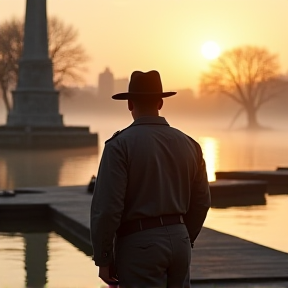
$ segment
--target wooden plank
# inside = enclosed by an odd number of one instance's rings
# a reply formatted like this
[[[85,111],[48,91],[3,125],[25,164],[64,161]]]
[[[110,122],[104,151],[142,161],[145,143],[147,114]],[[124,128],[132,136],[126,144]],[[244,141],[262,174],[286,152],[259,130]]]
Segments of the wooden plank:
[[[288,254],[275,250],[226,234],[215,231],[204,227],[201,232],[196,242],[195,249],[193,249],[193,258],[191,264],[191,269],[192,279],[198,280],[203,279],[219,280],[224,279],[230,279],[279,278],[288,279]]]

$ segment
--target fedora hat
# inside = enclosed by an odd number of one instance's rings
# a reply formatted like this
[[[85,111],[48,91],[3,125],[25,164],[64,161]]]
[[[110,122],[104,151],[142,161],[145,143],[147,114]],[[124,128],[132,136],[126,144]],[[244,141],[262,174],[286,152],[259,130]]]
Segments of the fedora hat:
[[[154,96],[162,98],[169,97],[176,94],[178,92],[163,92],[162,84],[159,72],[154,70],[146,72],[134,71],[131,75],[129,85],[128,92],[123,93],[119,93],[112,96],[113,99],[118,100],[125,100],[132,99],[136,97]]]

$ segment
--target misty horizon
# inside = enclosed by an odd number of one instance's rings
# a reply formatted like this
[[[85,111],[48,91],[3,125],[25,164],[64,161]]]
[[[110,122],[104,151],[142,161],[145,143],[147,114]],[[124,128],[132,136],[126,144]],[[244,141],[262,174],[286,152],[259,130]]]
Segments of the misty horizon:
[[[158,70],[162,76],[163,86],[168,90],[178,89],[184,87],[195,89],[198,84],[200,74],[207,69],[211,61],[204,58],[201,54],[201,47],[208,41],[215,41],[220,47],[222,52],[232,48],[249,44],[261,47],[266,47],[271,53],[279,55],[282,73],[285,74],[288,69],[288,43],[283,36],[283,29],[287,20],[288,3],[284,0],[278,0],[276,5],[274,0],[260,1],[239,0],[231,1],[224,0],[212,1],[183,0],[179,6],[178,1],[160,0],[156,2],[151,0],[140,0],[136,2],[131,0],[119,1],[107,1],[101,2],[90,0],[85,0],[85,6],[82,2],[67,0],[47,0],[48,16],[56,16],[63,20],[66,24],[71,25],[78,30],[80,43],[86,50],[90,58],[85,75],[86,85],[94,85],[98,74],[102,72],[106,66],[110,65],[117,78],[125,78],[134,70],[141,70],[146,71],[154,69]],[[25,0],[2,0],[0,4],[0,18],[4,21],[14,18],[24,19]],[[144,15],[149,15],[149,21],[139,21],[139,10]],[[165,4],[165,13],[160,13],[163,9]]]

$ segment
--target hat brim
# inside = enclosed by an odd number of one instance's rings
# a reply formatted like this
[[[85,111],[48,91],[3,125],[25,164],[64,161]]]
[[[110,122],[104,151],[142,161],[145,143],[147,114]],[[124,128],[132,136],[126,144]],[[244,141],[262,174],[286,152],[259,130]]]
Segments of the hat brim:
[[[178,93],[176,92],[172,92],[154,93],[136,93],[126,92],[124,93],[119,93],[112,96],[113,99],[116,100],[126,100],[141,97],[147,97],[151,96],[163,98],[169,97],[174,95]]]

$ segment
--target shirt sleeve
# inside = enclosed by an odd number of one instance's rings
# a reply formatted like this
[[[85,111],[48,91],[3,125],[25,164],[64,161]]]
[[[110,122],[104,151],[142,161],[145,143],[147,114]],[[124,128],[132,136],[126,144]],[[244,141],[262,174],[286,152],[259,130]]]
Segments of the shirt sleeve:
[[[197,142],[198,159],[198,163],[197,172],[194,180],[192,185],[190,201],[189,209],[187,213],[183,216],[185,224],[187,228],[192,246],[193,247],[194,242],[201,230],[204,222],[206,218],[207,213],[211,205],[211,200],[209,184],[207,176],[205,160],[204,161],[201,147]]]
[[[118,141],[116,140],[108,142],[105,146],[100,164],[92,201],[91,208],[90,222],[91,240],[94,254],[93,258],[97,266],[107,266],[112,263],[114,258],[113,253],[113,244],[116,231],[120,225],[121,218],[124,207],[124,201],[127,184],[127,157],[125,157],[125,152]]]

